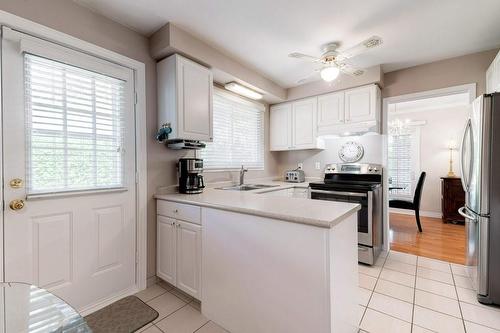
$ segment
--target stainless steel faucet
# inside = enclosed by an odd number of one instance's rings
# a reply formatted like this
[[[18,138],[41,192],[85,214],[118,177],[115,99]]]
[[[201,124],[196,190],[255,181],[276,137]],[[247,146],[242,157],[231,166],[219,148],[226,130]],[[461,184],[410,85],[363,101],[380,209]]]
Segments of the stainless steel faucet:
[[[242,164],[240,171],[240,184],[239,184],[240,186],[244,184],[244,176],[247,171],[248,173],[248,169],[245,169],[243,165]]]

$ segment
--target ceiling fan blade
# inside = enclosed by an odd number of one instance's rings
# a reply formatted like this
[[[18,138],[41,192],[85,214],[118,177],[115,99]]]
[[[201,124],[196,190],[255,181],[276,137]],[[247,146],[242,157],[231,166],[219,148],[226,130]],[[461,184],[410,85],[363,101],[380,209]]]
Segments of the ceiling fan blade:
[[[338,64],[339,68],[342,73],[353,76],[359,76],[363,74],[364,72],[364,70],[357,68],[351,65],[344,63],[340,63],[342,64]]]
[[[373,36],[352,47],[342,51],[340,51],[337,57],[337,60],[342,60],[351,58],[356,56],[367,51],[372,48],[376,47],[382,44],[382,38],[377,36]]]
[[[288,56],[292,58],[303,59],[309,60],[315,62],[321,61],[320,60],[320,59],[316,57],[304,54],[297,52],[293,52],[294,53],[290,53]]]

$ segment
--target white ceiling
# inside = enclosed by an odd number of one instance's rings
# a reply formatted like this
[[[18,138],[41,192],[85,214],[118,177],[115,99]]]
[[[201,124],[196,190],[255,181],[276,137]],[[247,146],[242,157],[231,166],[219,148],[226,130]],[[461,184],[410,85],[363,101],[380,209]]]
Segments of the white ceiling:
[[[353,59],[353,64],[364,67],[382,64],[382,69],[386,72],[447,58],[500,47],[500,0],[494,0],[270,0],[103,0],[73,0],[78,3],[146,35],[150,35],[166,23],[171,22],[206,41],[284,87],[297,86],[297,81],[307,76],[315,66],[304,61],[287,58],[288,54],[295,51],[316,55],[320,54],[320,45],[333,41],[341,41],[341,47],[347,48],[373,35],[381,36],[384,41],[383,45]]]

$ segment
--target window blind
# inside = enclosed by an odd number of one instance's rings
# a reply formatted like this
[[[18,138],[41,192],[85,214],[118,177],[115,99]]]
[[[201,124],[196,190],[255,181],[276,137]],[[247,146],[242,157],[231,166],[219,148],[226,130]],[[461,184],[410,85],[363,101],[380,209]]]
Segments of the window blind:
[[[213,99],[213,142],[207,144],[205,149],[201,150],[200,154],[204,161],[204,168],[213,170],[232,169],[240,168],[243,164],[246,168],[255,169],[264,169],[264,108],[257,105],[215,89]]]
[[[24,63],[27,157],[26,173],[28,194],[35,194],[123,187],[123,146],[125,91],[125,82],[108,76],[34,55],[25,53]]]
[[[389,180],[390,184],[400,187],[404,187],[404,189],[398,189],[391,191],[391,195],[412,197],[413,193],[413,182],[415,173],[414,166],[416,156],[414,156],[415,148],[413,146],[417,140],[415,136],[417,135],[415,128],[409,129],[403,133],[388,136],[388,158]]]

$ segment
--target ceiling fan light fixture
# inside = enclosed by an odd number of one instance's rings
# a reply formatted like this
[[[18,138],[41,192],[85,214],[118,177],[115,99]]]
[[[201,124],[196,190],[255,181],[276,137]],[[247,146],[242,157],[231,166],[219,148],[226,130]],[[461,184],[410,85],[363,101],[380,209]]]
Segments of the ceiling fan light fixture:
[[[323,80],[327,82],[331,82],[337,78],[340,72],[339,68],[334,66],[329,66],[324,68],[320,71],[320,75]]]

